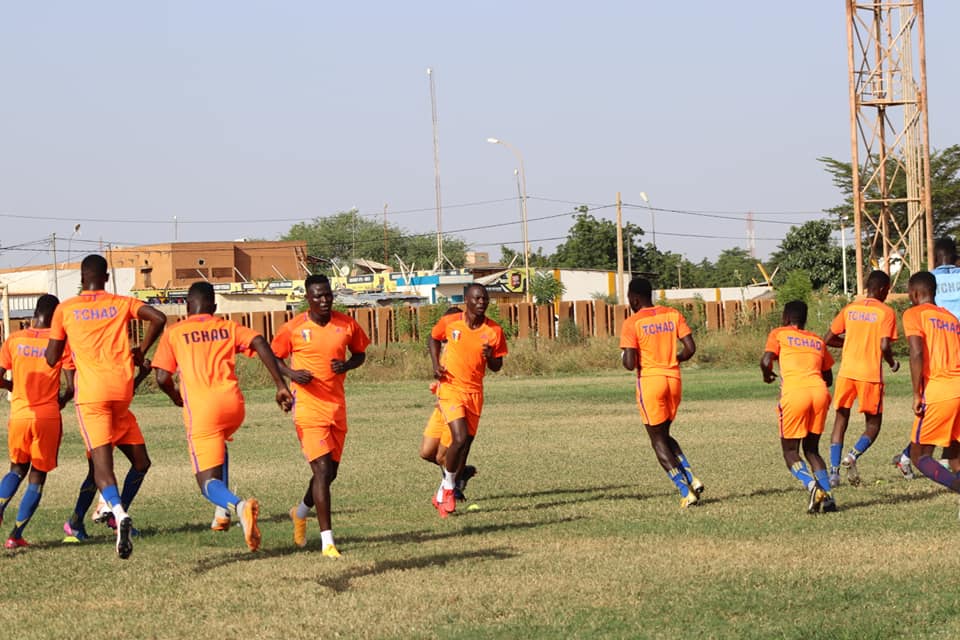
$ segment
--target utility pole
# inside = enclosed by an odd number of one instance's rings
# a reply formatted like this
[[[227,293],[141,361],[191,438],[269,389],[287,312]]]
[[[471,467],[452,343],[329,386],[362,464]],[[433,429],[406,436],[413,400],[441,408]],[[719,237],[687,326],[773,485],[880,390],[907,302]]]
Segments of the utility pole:
[[[437,270],[443,270],[444,256],[443,245],[440,169],[439,150],[439,136],[437,103],[435,86],[432,68],[428,68],[427,73],[430,84],[433,136],[436,213],[436,226]]]
[[[623,260],[623,244],[622,221],[622,206],[621,193],[617,191],[616,198],[616,226],[617,248],[617,292],[618,304],[625,304],[625,297],[623,275],[624,277]]]
[[[53,266],[54,292],[54,295],[59,298],[59,278],[57,262],[56,247],[56,233],[52,233],[51,235]]]
[[[383,221],[384,257],[384,265],[388,264],[389,259],[388,244],[388,238],[387,215],[388,204],[385,202],[383,210]]]

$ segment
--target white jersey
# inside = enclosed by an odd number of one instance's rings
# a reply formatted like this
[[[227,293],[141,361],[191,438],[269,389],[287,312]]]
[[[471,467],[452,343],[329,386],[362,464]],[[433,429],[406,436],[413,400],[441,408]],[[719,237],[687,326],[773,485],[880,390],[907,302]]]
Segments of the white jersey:
[[[944,265],[935,268],[932,272],[935,277],[937,284],[937,290],[935,298],[935,304],[944,308],[951,312],[954,316],[960,318],[960,268],[953,266]]]

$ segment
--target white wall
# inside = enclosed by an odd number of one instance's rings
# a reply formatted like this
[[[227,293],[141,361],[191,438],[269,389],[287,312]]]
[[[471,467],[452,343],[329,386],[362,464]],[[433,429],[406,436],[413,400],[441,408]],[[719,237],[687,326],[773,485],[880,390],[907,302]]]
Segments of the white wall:
[[[55,293],[59,292],[59,299],[65,299],[76,295],[80,289],[80,276],[79,269],[58,269],[56,280],[52,269],[29,270],[0,273],[0,283],[8,285],[10,295],[22,294]],[[131,289],[134,285],[134,269],[129,267],[115,269],[115,275],[111,275],[111,280],[107,284],[107,290],[113,293],[115,284],[117,293],[121,295],[129,295]],[[115,276],[116,283],[112,281]]]

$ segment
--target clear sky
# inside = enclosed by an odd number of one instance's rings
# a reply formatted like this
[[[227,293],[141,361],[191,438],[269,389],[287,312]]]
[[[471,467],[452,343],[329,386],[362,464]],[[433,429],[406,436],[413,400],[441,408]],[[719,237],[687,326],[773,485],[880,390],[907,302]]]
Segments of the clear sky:
[[[850,158],[844,3],[840,0],[808,2],[512,2],[118,1],[60,1],[0,3],[0,267],[49,262],[49,234],[57,233],[61,261],[76,223],[82,227],[69,244],[74,258],[95,248],[98,241],[126,244],[173,241],[176,215],[179,240],[228,240],[240,237],[277,238],[294,222],[353,208],[379,217],[388,202],[391,221],[414,233],[434,230],[434,175],[428,67],[434,68],[438,96],[444,228],[451,231],[500,224],[504,226],[458,232],[477,249],[497,254],[500,243],[520,243],[514,157],[503,147],[485,143],[490,136],[505,139],[524,153],[532,245],[551,250],[570,225],[570,218],[535,219],[566,212],[573,203],[612,204],[619,190],[625,202],[640,204],[643,191],[657,208],[725,212],[738,220],[656,213],[657,245],[696,260],[732,246],[746,247],[744,213],[754,211],[756,227],[758,254],[771,253],[791,223],[811,219],[841,199],[815,157]],[[954,116],[960,92],[955,63],[960,57],[960,2],[933,0],[926,3],[931,142],[935,149],[960,142],[960,124]],[[624,218],[648,228],[648,212],[626,208]]]

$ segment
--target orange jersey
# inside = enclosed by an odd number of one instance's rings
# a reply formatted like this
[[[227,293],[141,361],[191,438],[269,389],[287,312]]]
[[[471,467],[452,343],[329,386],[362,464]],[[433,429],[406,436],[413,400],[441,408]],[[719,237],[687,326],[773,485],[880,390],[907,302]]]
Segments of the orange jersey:
[[[128,330],[129,320],[137,318],[137,312],[145,303],[130,297],[113,295],[101,290],[84,292],[61,303],[55,308],[49,338],[59,340],[69,339],[77,372],[75,385],[76,389],[75,402],[81,404],[94,402],[129,401],[133,396],[134,367]]]
[[[622,325],[620,343],[622,349],[631,348],[638,352],[638,377],[656,376],[680,377],[676,342],[692,333],[683,315],[671,307],[654,306],[641,309],[627,318]]]
[[[881,339],[888,338],[892,341],[897,339],[896,317],[892,308],[876,299],[866,298],[853,302],[842,309],[830,324],[830,331],[836,335],[844,335],[844,343],[838,376],[869,382],[882,382],[882,362]]]
[[[277,358],[291,358],[290,368],[309,370],[313,377],[309,384],[303,385],[293,382],[291,387],[295,397],[294,420],[298,423],[310,423],[339,424],[345,417],[344,375],[335,373],[331,365],[331,359],[347,360],[347,349],[352,354],[365,352],[370,340],[359,325],[348,315],[331,310],[331,318],[324,327],[310,319],[309,313],[302,313],[283,325],[270,344]]]
[[[60,362],[53,368],[48,366],[45,357],[45,351],[49,339],[50,329],[31,329],[13,332],[0,348],[0,367],[12,372],[13,390],[11,400],[10,418],[54,418],[59,419],[60,411],[58,400],[61,368],[73,369],[69,347],[65,348]]]
[[[822,339],[811,332],[789,326],[772,329],[766,342],[765,351],[773,354],[778,358],[783,390],[807,387],[827,387],[821,373],[829,369],[834,365],[834,360]]]
[[[904,332],[906,336],[918,336],[923,339],[924,349],[923,376],[925,402],[932,403],[954,398],[960,397],[960,322],[946,309],[927,303],[912,307],[904,312],[903,317]]]
[[[260,334],[233,321],[206,314],[196,314],[189,317],[168,328],[162,336],[152,362],[152,366],[173,373],[179,371],[181,392],[185,398],[189,397],[192,405],[232,401],[243,405],[243,398],[239,388],[235,370],[237,352],[253,356],[251,344]]]
[[[482,392],[487,363],[484,354],[484,347],[490,345],[493,350],[493,357],[504,357],[508,352],[506,340],[501,326],[488,317],[478,328],[473,329],[468,326],[464,313],[444,315],[432,328],[431,337],[435,340],[446,343],[443,355],[443,365],[447,372],[444,380],[440,381],[464,392],[471,393]]]

